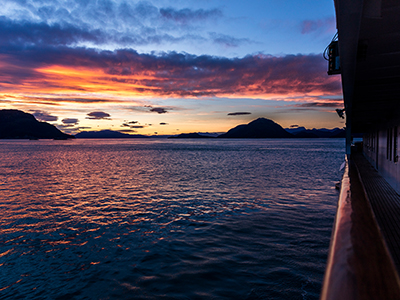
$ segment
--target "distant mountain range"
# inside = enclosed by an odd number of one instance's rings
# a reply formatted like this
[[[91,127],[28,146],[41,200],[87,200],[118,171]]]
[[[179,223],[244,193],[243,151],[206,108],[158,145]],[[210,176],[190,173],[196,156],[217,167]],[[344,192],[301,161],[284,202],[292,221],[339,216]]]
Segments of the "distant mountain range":
[[[204,135],[197,133],[183,133],[176,136],[170,136],[169,138],[175,139],[174,138],[178,139],[183,138],[215,138],[215,137],[208,135]]]
[[[278,124],[271,120],[264,118],[259,118],[247,124],[239,125],[231,129],[227,132],[219,135],[211,133],[185,133],[174,136],[170,136],[170,138],[211,138],[215,137],[220,138],[341,138],[345,136],[345,130],[337,128],[331,129],[307,129],[303,127],[291,128],[284,129]],[[73,136],[63,133],[54,126],[45,122],[38,122],[33,115],[17,110],[0,110],[0,139],[13,139],[17,138],[24,139],[60,139],[75,138]],[[84,131],[75,135],[76,138],[144,138],[155,137],[160,138],[168,136],[150,136],[137,134],[133,135],[111,130],[103,130],[99,131]]]
[[[331,129],[307,129],[303,127],[291,128],[285,129],[273,121],[265,118],[259,118],[247,124],[238,125],[227,132],[219,135],[212,135],[205,133],[188,133],[170,137],[171,138],[206,138],[210,137],[225,138],[338,138],[345,137],[345,130],[337,128]]]
[[[54,126],[45,122],[41,122],[37,121],[33,115],[19,110],[0,110],[0,139],[64,139],[73,138],[75,137],[64,133],[59,130]]]
[[[259,118],[247,124],[239,125],[231,129],[226,133],[216,136],[219,138],[340,138],[345,137],[345,130],[337,128],[331,129],[307,129],[303,127],[291,128],[285,129],[273,121],[265,118]],[[210,137],[200,134],[202,133],[191,133],[187,134],[181,134],[170,138],[205,138]]]
[[[303,127],[298,127],[296,128],[286,128],[285,130],[290,133],[294,135],[297,138],[344,138],[345,136],[345,130],[340,128],[328,129],[323,128],[321,129],[307,129]]]
[[[107,130],[103,130],[99,131],[84,131],[79,133],[74,136],[77,138],[147,138],[150,136],[142,135],[134,135],[122,133],[117,131]]]

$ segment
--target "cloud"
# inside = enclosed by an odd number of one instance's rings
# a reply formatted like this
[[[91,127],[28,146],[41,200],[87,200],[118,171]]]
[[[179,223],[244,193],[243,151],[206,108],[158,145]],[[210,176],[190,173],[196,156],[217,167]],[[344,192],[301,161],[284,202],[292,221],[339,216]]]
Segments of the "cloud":
[[[195,21],[203,21],[210,18],[216,18],[222,16],[222,11],[218,9],[204,10],[203,9],[193,10],[187,8],[178,10],[170,7],[168,8],[161,8],[160,11],[161,16],[166,19],[172,20],[179,23],[185,23]]]
[[[66,119],[62,119],[62,123],[67,124],[76,124],[80,121],[78,119],[74,118],[64,118]]]
[[[248,115],[252,113],[250,112],[232,112],[234,113],[230,113],[226,114],[229,116],[244,115]]]
[[[241,45],[242,44],[247,44],[252,42],[249,39],[245,38],[237,38],[227,35],[211,32],[209,34],[211,38],[214,43],[220,44],[226,47],[237,47]]]
[[[311,102],[288,105],[285,106],[287,110],[299,112],[310,111],[319,111],[334,112],[336,107],[337,108],[343,108],[343,102],[332,102],[326,101],[328,102]]]
[[[72,93],[127,93],[156,97],[201,97],[206,96],[241,97],[245,96],[262,97],[282,95],[288,97],[295,95],[341,95],[340,77],[326,75],[327,64],[321,55],[295,55],[275,56],[259,54],[246,56],[242,58],[229,58],[204,55],[200,56],[177,52],[140,54],[133,50],[127,49],[112,51],[99,51],[92,49],[60,47],[23,47],[0,48],[0,59],[6,63],[0,66],[0,87],[6,92],[10,89],[16,89],[32,91],[32,85],[39,91],[46,90]],[[166,113],[168,108],[156,107],[151,108],[150,112]],[[78,102],[87,101],[81,97],[72,97]],[[8,53],[1,55],[1,50]],[[3,81],[15,83],[10,85]]]
[[[160,125],[168,125],[168,123],[162,122],[160,123],[158,124]]]
[[[72,127],[77,125],[79,122],[79,120],[75,118],[65,118],[61,120],[64,126],[68,127]]]
[[[290,125],[290,128],[296,128],[300,126],[296,124],[295,124],[294,125]]]
[[[66,97],[49,97],[47,98],[43,97],[37,98],[37,99],[49,101],[63,102],[82,103],[102,103],[109,102],[109,100],[108,99],[90,98],[86,98]],[[117,102],[117,100],[115,100],[113,101]]]
[[[145,128],[145,126],[143,125],[134,125],[140,123],[137,121],[126,121],[120,126],[123,127],[128,127],[132,129],[132,128],[137,129],[141,128]]]
[[[14,0],[7,1],[12,3],[12,9],[5,9],[4,15],[0,17],[0,31],[2,35],[0,45],[13,45],[22,44],[26,46],[39,45],[67,46],[88,45],[105,46],[109,49],[112,44],[116,48],[155,45],[166,43],[179,43],[183,41],[204,39],[201,33],[195,34],[189,24],[195,22],[213,20],[222,16],[221,10],[217,9],[206,10],[202,9],[195,10],[187,8],[179,9],[159,7],[147,1],[140,1],[136,3],[129,1],[95,1],[91,0],[83,1],[32,1],[28,4],[24,1]],[[183,25],[177,30],[177,25]],[[175,22],[172,27],[170,21]]]
[[[98,44],[104,42],[106,38],[102,32],[98,30],[87,30],[68,24],[62,24],[57,23],[50,25],[43,22],[39,23],[26,21],[24,22],[18,22],[4,17],[0,17],[0,32],[2,32],[2,37],[0,41],[0,45],[12,44],[13,45],[22,44],[26,46],[37,45],[68,45],[75,44],[80,41],[86,41]]]
[[[14,95],[3,95],[5,96],[0,96],[0,98],[6,98],[22,100],[26,103],[33,103],[45,105],[56,105],[63,102],[76,103],[86,104],[95,103],[106,103],[110,101],[109,99],[91,98],[90,97],[86,98],[73,97],[61,96],[56,95],[49,97],[43,96],[21,95],[16,96]],[[113,102],[123,102],[116,99],[114,99]]]
[[[328,18],[315,20],[304,20],[301,24],[301,33],[304,34],[308,34],[316,32],[320,32],[325,33],[330,32],[334,33],[336,29],[336,22],[333,16]]]
[[[100,111],[94,111],[96,112],[91,112],[86,115],[90,116],[85,118],[87,119],[93,119],[97,120],[110,119],[110,114]]]
[[[53,121],[57,121],[59,117],[51,115],[48,113],[43,111],[37,110],[32,112],[33,116],[39,121],[49,121],[49,122]]]
[[[0,41],[0,45],[5,46],[18,46],[23,45],[29,47],[35,45],[36,47],[41,46],[75,46],[81,43],[87,44],[88,43],[100,46],[112,44],[117,44],[120,46],[133,46],[168,43],[177,43],[189,39],[200,39],[200,36],[183,34],[180,36],[175,36],[171,34],[159,32],[143,28],[135,32],[115,32],[115,30],[108,31],[104,29],[88,29],[88,27],[79,27],[75,25],[63,23],[64,24],[56,23],[48,24],[43,22],[39,23],[26,21],[22,22],[17,22],[4,17],[0,17],[0,30],[2,33],[2,38]]]
[[[153,108],[152,108],[148,111],[153,112],[155,112],[159,114],[163,114],[168,112],[167,111],[165,108],[159,107],[155,107]]]
[[[310,103],[304,103],[291,105],[295,107],[305,108],[309,108],[324,107],[338,107],[342,108],[343,107],[343,103],[339,102],[314,102]]]
[[[129,127],[138,123],[140,122],[137,121],[124,121],[124,122],[121,126]]]

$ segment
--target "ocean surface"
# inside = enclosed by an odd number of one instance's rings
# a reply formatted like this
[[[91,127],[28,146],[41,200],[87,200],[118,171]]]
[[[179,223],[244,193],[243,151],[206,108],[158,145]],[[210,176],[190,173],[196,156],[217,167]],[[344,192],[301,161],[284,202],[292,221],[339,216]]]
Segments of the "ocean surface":
[[[149,139],[109,140],[32,141],[24,140],[0,140],[0,299],[318,299],[322,283],[338,195],[334,187],[341,177],[340,166],[344,160],[344,139],[183,140]]]

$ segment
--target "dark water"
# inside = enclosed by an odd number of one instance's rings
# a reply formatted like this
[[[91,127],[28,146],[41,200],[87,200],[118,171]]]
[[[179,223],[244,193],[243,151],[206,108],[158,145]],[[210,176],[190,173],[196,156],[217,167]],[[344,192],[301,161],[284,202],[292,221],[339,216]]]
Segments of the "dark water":
[[[86,140],[64,141],[0,141],[0,299],[318,299],[321,286],[338,195],[333,185],[340,179],[339,167],[344,158],[344,142],[340,139],[303,140]]]

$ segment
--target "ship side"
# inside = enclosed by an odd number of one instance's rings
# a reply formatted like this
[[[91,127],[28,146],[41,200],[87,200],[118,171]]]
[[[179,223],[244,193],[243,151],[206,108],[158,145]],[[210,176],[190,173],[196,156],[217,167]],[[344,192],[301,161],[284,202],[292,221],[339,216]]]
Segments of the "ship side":
[[[400,2],[393,0],[335,0],[336,20],[338,33],[337,50],[332,52],[340,63],[331,74],[341,74],[331,76],[341,76],[346,123],[346,168],[342,181],[337,213],[333,229],[329,254],[322,292],[321,299],[400,299],[400,282],[399,278],[400,260],[400,166],[398,154],[398,139],[400,129]],[[363,134],[363,142],[354,147],[353,136]]]

